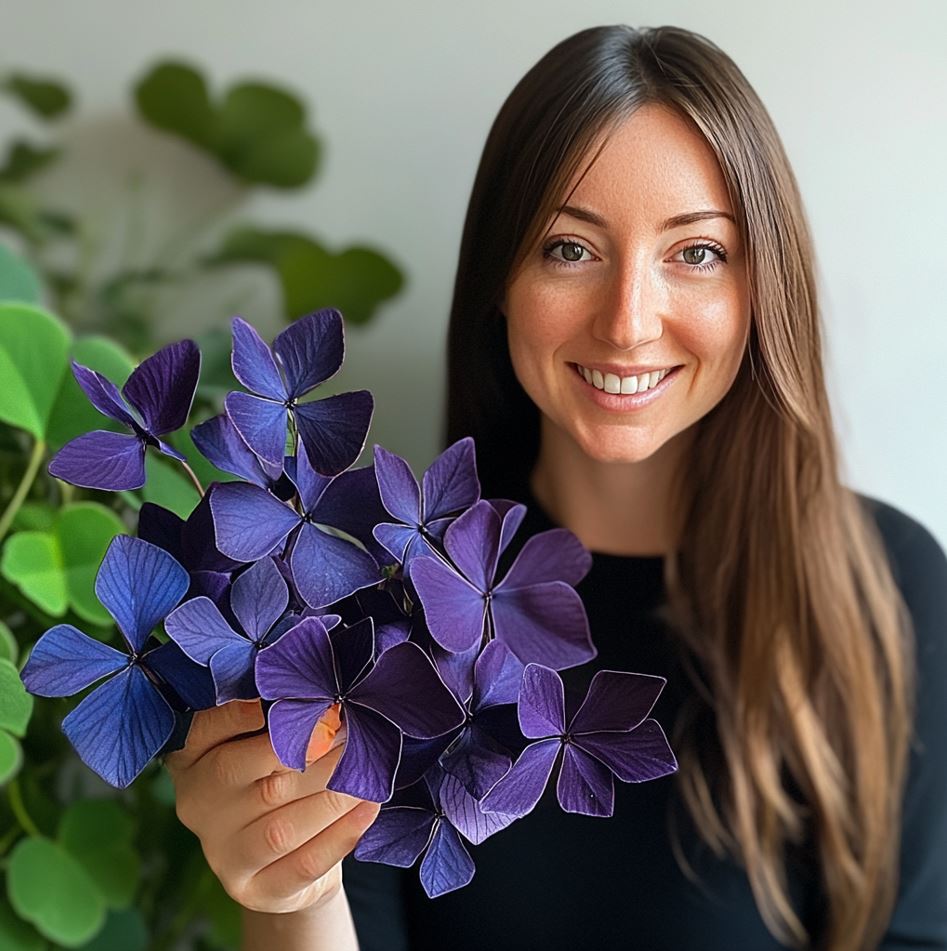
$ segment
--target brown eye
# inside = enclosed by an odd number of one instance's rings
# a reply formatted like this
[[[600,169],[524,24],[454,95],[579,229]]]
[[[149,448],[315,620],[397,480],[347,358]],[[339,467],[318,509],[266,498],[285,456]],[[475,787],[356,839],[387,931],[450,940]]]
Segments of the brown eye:
[[[683,252],[686,263],[693,265],[699,265],[705,263],[704,259],[706,254],[709,249],[701,245],[696,247],[686,248]]]
[[[581,245],[574,243],[565,243],[561,245],[563,259],[572,262],[576,262],[580,261],[584,250]]]

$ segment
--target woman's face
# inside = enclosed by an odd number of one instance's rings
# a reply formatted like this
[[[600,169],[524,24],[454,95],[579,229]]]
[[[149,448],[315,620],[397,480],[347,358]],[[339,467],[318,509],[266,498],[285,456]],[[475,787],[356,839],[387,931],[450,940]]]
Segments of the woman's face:
[[[507,285],[504,303],[512,363],[518,380],[549,423],[561,429],[591,458],[605,462],[634,462],[646,459],[709,412],[732,386],[744,353],[750,325],[750,305],[744,252],[722,174],[710,148],[685,120],[662,106],[642,106],[619,128],[554,219],[548,232]]]

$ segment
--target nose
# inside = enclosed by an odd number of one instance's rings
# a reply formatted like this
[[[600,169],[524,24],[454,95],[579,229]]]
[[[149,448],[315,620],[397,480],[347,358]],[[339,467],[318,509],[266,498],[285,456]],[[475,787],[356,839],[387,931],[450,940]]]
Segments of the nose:
[[[619,350],[631,350],[643,344],[659,339],[663,333],[664,323],[663,314],[666,296],[658,275],[645,263],[625,263],[618,267],[605,286],[595,317],[592,330],[593,336]]]

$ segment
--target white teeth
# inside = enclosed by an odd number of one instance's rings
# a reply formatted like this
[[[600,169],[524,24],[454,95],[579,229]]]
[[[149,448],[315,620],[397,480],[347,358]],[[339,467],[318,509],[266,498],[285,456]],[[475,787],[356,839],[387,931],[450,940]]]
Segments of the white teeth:
[[[613,394],[631,395],[644,392],[656,386],[673,368],[666,368],[659,371],[654,371],[636,376],[619,377],[613,373],[604,374],[598,370],[591,370],[580,365],[576,365],[586,382],[600,390]]]

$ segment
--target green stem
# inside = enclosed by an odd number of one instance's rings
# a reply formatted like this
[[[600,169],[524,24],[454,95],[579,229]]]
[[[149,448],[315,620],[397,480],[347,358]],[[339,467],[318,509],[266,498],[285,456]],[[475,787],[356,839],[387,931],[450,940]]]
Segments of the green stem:
[[[181,460],[181,464],[188,474],[198,491],[199,495],[203,497],[205,491],[202,485],[196,475],[187,462]]]
[[[18,779],[12,779],[7,786],[8,799],[14,815],[22,828],[28,835],[36,837],[42,836],[40,831],[30,816],[25,807],[19,785]]]
[[[26,497],[38,472],[46,451],[46,445],[44,440],[38,439],[34,446],[27,465],[20,482],[0,519],[0,541],[4,538],[16,514]]]
[[[12,826],[4,836],[0,840],[0,856],[4,856],[13,843],[20,836],[21,830],[16,826]]]

